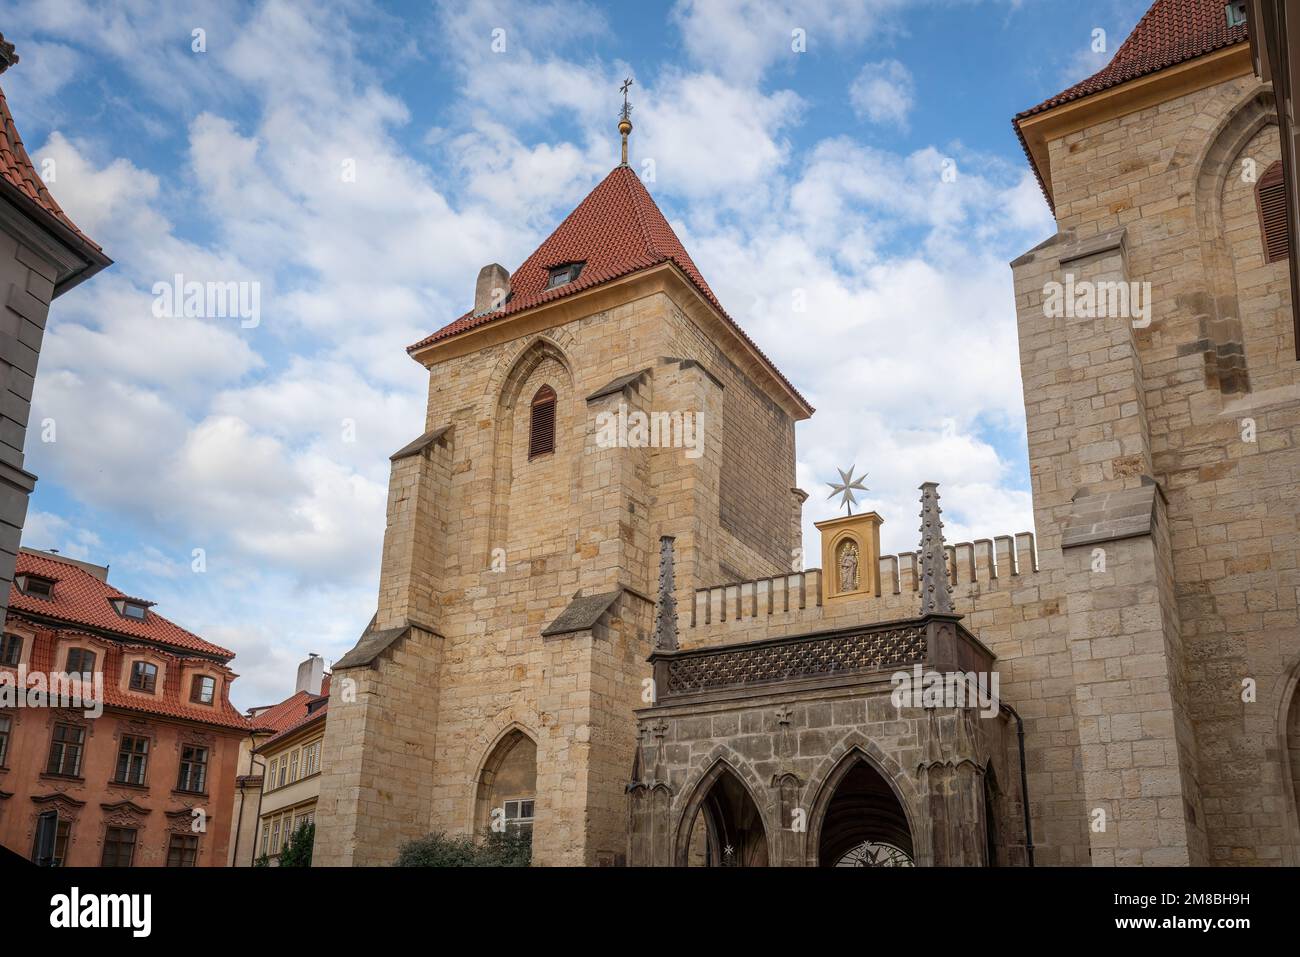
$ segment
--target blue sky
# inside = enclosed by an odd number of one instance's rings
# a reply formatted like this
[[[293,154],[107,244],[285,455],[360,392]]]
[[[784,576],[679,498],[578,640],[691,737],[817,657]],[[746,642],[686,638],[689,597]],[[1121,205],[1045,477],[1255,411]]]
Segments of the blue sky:
[[[389,454],[423,430],[427,376],[403,348],[468,308],[478,267],[495,260],[513,269],[617,161],[618,83],[634,76],[632,161],[724,304],[819,410],[797,435],[806,524],[834,513],[823,483],[851,463],[866,471],[888,550],[914,547],[918,483],[940,480],[950,541],[1032,527],[1009,260],[1052,233],[1052,222],[1011,129],[1010,117],[1100,68],[1143,12],[1144,2],[821,0],[681,0],[675,3],[101,3],[0,3],[5,33],[23,59],[2,81],[19,129],[62,206],[116,261],[112,268],[56,302],[42,355],[27,454],[39,477],[24,543],[112,565],[110,581],[192,630],[238,651],[237,705],[275,701],[292,689],[293,667],[309,650],[337,659],[355,640],[374,611]],[[261,320],[157,318],[151,309],[154,282],[186,279],[260,283]],[[805,31],[806,52],[792,51],[793,30]],[[54,442],[40,441],[43,421],[55,423]],[[193,51],[193,30],[203,29],[207,50]],[[1095,29],[1106,30],[1106,50],[1093,51]],[[194,549],[203,549],[206,571],[193,571]]]

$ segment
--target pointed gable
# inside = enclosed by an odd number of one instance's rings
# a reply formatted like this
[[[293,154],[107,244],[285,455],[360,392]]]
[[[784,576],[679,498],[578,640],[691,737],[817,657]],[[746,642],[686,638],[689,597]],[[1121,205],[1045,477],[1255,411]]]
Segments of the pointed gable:
[[[619,166],[608,174],[511,276],[511,296],[501,309],[481,315],[466,314],[407,349],[413,351],[492,321],[668,261],[675,262],[715,307],[721,310],[720,304],[638,176],[628,167]],[[546,289],[551,268],[571,263],[585,263],[578,279],[552,289]]]
[[[707,301],[732,326],[787,388],[802,401],[802,397],[725,311],[672,228],[635,172],[625,165],[612,170],[510,277],[511,294],[501,308],[482,314],[468,313],[407,348],[410,354],[457,335],[532,308],[560,299],[669,261],[683,273]],[[551,269],[571,263],[584,264],[576,280],[547,289]]]
[[[1247,41],[1246,25],[1229,25],[1225,0],[1156,0],[1103,69],[1065,90],[1014,117],[1013,126],[1050,207],[1055,208],[1044,145],[1027,139],[1022,123],[1067,104]]]
[[[1019,114],[1019,119],[1144,76],[1248,39],[1245,25],[1229,26],[1224,0],[1157,0],[1145,14],[1108,64],[1099,72],[1038,105]]]

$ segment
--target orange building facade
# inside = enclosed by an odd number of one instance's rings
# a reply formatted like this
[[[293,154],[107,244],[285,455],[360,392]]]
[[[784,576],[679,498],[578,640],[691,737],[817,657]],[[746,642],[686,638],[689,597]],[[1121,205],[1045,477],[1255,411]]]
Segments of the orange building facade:
[[[149,602],[127,596],[108,584],[106,568],[24,548],[19,555],[0,651],[0,844],[11,851],[48,866],[224,866],[227,862],[234,785],[240,745],[255,728],[229,702],[233,652],[207,642],[154,612]]]

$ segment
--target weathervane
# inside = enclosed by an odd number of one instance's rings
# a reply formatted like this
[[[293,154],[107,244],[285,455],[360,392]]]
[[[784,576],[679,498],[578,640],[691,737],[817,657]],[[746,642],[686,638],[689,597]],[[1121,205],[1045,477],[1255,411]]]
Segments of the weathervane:
[[[625,167],[628,165],[628,136],[633,127],[630,119],[631,107],[628,101],[628,91],[633,82],[632,78],[627,77],[620,88],[624,100],[620,115],[620,120],[618,126],[622,141],[622,152],[621,165]]]
[[[840,504],[846,507],[850,516],[852,515],[852,507],[857,502],[852,490],[869,491],[861,482],[866,478],[867,472],[857,478],[853,478],[854,466],[850,466],[849,470],[837,469],[840,475],[840,483],[831,482],[825,483],[833,489],[828,499],[832,499],[838,496],[842,497]]]
[[[628,76],[620,87],[624,99],[624,103],[620,114],[621,118],[626,120],[630,119],[631,108],[628,99],[628,91],[630,87],[635,82]]]

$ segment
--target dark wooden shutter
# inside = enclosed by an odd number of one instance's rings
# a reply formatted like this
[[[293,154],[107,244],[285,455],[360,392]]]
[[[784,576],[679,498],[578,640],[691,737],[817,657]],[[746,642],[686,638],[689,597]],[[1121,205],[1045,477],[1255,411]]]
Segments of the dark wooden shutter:
[[[542,386],[535,395],[532,402],[530,418],[529,458],[554,452],[555,447],[555,428],[556,394],[550,386]]]
[[[1286,260],[1290,252],[1290,244],[1283,167],[1280,161],[1272,164],[1258,182],[1256,192],[1266,262],[1271,263]]]

